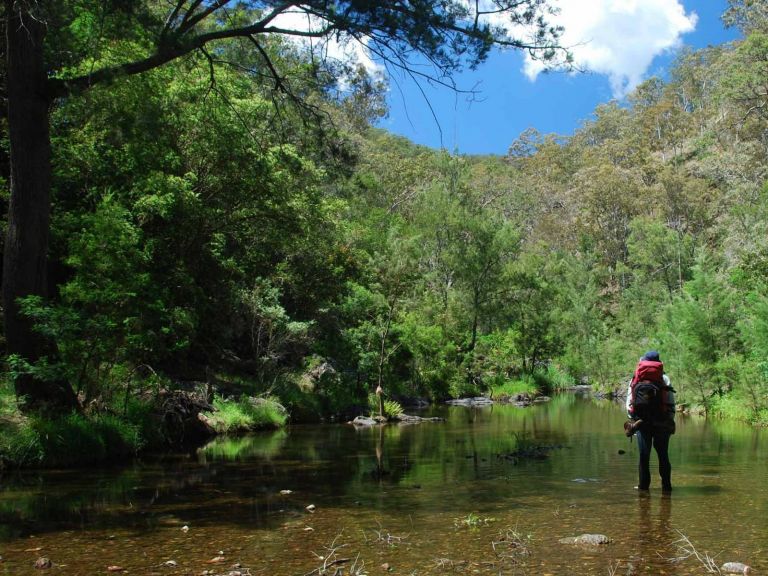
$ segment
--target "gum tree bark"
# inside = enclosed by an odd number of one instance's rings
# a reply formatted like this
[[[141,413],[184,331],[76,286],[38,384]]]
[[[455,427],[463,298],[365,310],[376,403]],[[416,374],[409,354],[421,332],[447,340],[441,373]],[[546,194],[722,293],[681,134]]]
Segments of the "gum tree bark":
[[[46,26],[10,0],[6,1],[8,127],[10,142],[10,197],[7,234],[4,250],[2,299],[4,315],[4,327],[8,354],[21,356],[29,361],[36,361],[44,353],[44,340],[34,332],[30,321],[19,313],[17,298],[31,295],[46,296],[47,280],[47,255],[50,213],[51,158],[49,127],[50,102],[46,92],[47,79],[43,53]],[[71,387],[65,383],[38,380],[26,375],[16,378],[15,385],[17,396],[26,399],[26,407],[38,409],[48,406],[66,410],[76,406],[76,399]]]

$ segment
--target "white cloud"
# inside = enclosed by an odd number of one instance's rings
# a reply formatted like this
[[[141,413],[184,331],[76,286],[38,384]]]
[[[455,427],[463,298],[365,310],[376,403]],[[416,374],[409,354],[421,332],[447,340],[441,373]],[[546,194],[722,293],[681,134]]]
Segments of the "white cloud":
[[[697,15],[692,12],[688,15],[679,0],[558,0],[557,4],[561,11],[554,21],[565,28],[561,43],[565,46],[570,46],[577,65],[587,70],[609,76],[614,96],[621,97],[638,85],[655,57],[680,45],[680,36],[693,30],[697,22]],[[532,80],[544,69],[544,63],[527,58],[524,67],[525,74]]]
[[[655,57],[680,45],[682,35],[695,29],[698,17],[694,12],[687,14],[680,0],[551,0],[560,10],[559,14],[551,18],[552,23],[562,25],[565,30],[560,43],[571,49],[577,66],[583,69],[608,76],[615,96],[622,97],[640,83]],[[379,74],[384,72],[383,66],[373,60],[366,45],[347,35],[334,35],[321,39],[293,36],[293,40],[315,51],[324,57],[344,61],[361,63],[370,73]],[[299,31],[320,30],[327,24],[324,20],[307,14],[300,6],[279,15],[271,24],[279,28]],[[524,73],[533,81],[544,70],[545,64],[526,55]],[[497,26],[513,28],[503,14],[486,14],[480,18]],[[465,3],[472,20],[476,4],[474,0],[459,0]],[[493,4],[491,0],[480,0],[480,9],[492,12]],[[519,28],[510,30],[511,35],[526,38],[529,31]]]
[[[365,43],[359,41],[348,35],[333,35],[322,38],[312,38],[297,36],[286,36],[289,38],[311,50],[324,58],[345,62],[352,62],[361,64],[372,74],[382,73],[383,68],[372,59]],[[277,28],[302,32],[322,30],[328,24],[325,20],[309,15],[299,7],[282,13],[273,20],[270,25]]]

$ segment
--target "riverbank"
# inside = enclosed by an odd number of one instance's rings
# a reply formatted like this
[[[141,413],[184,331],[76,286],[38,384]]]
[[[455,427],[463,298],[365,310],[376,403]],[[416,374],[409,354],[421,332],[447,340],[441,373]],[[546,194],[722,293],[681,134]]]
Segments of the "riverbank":
[[[0,394],[0,468],[61,468],[122,462],[144,451],[160,451],[177,450],[199,445],[218,435],[238,435],[258,430],[275,429],[284,426],[288,420],[287,410],[274,398],[252,398],[245,395],[235,399],[215,395],[210,405],[203,397],[191,393],[162,391],[148,396],[128,398],[118,407],[92,404],[78,412],[54,416],[26,415],[19,411],[12,391],[6,385]]]
[[[202,445],[215,436],[236,436],[259,430],[277,429],[286,425],[292,417],[282,400],[276,397],[252,397],[241,393],[225,397],[217,392],[209,404],[205,399],[205,391],[157,391],[149,395],[132,396],[124,399],[116,406],[91,404],[80,412],[52,417],[25,415],[18,410],[12,389],[5,383],[0,392],[0,469],[35,468],[62,468],[124,462],[144,452],[162,452],[184,450]],[[454,404],[472,406],[495,403],[525,406],[549,399],[542,394],[551,390],[569,390],[566,382],[537,381],[532,377],[493,386],[486,397],[449,400]],[[726,406],[729,410],[707,410],[691,404],[679,403],[679,409],[683,412],[764,426],[768,419],[736,408],[739,404],[736,398],[724,397],[714,406]],[[327,418],[331,421],[350,421],[356,416],[376,413],[376,406],[370,398],[368,407],[355,405],[344,418]],[[577,389],[583,393],[587,388],[590,396],[620,400],[623,388],[605,394],[583,385]],[[402,414],[402,409],[398,403],[387,401],[387,416]],[[302,410],[298,410],[299,416],[293,415],[293,422],[301,421]]]

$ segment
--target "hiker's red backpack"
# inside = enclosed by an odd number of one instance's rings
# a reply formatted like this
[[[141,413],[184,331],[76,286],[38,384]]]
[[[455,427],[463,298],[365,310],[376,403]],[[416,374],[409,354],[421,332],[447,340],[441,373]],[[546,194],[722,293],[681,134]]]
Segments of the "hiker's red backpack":
[[[668,394],[668,388],[664,381],[664,369],[662,361],[641,360],[638,364],[631,383],[629,411],[630,415],[633,419],[641,419],[648,422],[662,419],[668,408],[667,398]]]

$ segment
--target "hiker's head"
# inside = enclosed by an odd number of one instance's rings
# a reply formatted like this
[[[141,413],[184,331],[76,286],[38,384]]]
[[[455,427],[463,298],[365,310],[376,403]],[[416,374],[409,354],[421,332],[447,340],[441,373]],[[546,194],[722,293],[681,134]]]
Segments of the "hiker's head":
[[[643,355],[642,360],[653,361],[659,362],[660,361],[660,357],[658,351],[652,350],[650,350]]]

